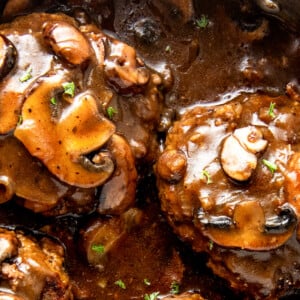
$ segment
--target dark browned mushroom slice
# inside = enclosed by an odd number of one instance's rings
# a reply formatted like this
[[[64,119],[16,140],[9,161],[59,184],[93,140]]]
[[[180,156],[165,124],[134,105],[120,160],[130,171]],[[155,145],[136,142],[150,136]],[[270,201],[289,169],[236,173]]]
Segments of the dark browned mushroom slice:
[[[0,75],[2,79],[0,83],[0,134],[5,134],[13,130],[16,126],[18,122],[22,106],[25,99],[30,92],[34,82],[41,76],[45,75],[53,66],[53,55],[48,53],[45,48],[40,42],[40,22],[32,22],[35,16],[18,17],[11,23],[6,23],[0,24],[1,43],[0,44],[1,64],[4,72]],[[47,18],[47,14],[40,14],[39,19]],[[22,54],[15,58],[15,51]],[[13,70],[8,74],[7,71],[13,66]],[[2,77],[5,73],[10,76]],[[9,39],[10,43],[6,40]]]
[[[107,262],[110,251],[115,247],[119,247],[122,241],[131,230],[138,225],[139,225],[142,220],[142,212],[139,210],[134,208],[129,210],[120,216],[116,216],[104,219],[98,219],[93,222],[86,230],[82,232],[83,249],[86,254],[86,257],[89,263],[101,269],[103,269]]]
[[[64,59],[68,62],[74,65],[80,65],[89,59],[91,55],[91,51],[89,43],[82,33],[74,26],[69,23],[61,21],[57,21],[55,22],[46,22],[43,26],[43,33],[45,40],[51,47],[56,54]]]
[[[285,243],[293,234],[296,224],[296,215],[292,208],[287,205],[281,207],[278,215],[266,218],[262,208],[256,201],[248,201],[243,203],[239,203],[235,208],[232,220],[226,216],[210,216],[206,217],[201,213],[197,215],[201,224],[206,225],[203,230],[204,234],[219,245],[226,247],[235,247],[252,250],[267,250],[276,248]]]
[[[17,57],[17,51],[15,47],[5,36],[1,35],[0,36],[0,79],[2,79],[10,72],[14,65]]]
[[[0,203],[3,203],[8,201],[12,198],[15,193],[15,185],[11,178],[5,175],[1,175],[0,178]]]
[[[257,158],[256,154],[266,149],[267,145],[267,141],[263,139],[261,131],[257,128],[253,126],[247,126],[249,127],[240,128],[236,130],[229,136],[225,140],[222,147],[221,154],[221,162],[223,169],[228,176],[233,179],[239,181],[246,181],[249,179],[256,168],[257,164]]]
[[[60,90],[64,80],[59,74],[52,77],[46,78],[28,98],[25,103],[22,110],[22,115],[23,121],[16,129],[14,133],[17,138],[21,141],[32,155],[40,159],[52,173],[56,175],[59,179],[72,185],[83,187],[93,187],[104,183],[111,175],[114,169],[114,165],[109,157],[104,157],[96,153],[90,160],[89,164],[87,164],[87,159],[82,160],[82,157],[93,153],[106,143],[115,131],[115,126],[99,112],[95,98],[91,94],[87,93],[80,94],[76,96],[71,104],[66,107],[54,122],[52,118],[51,105],[50,100],[55,95],[55,91]],[[91,168],[90,164],[96,164],[96,168]]]
[[[49,172],[46,167],[42,165],[39,161],[31,156],[22,144],[18,140],[11,136],[7,136],[0,139],[0,163],[1,167],[0,196],[2,203],[8,201],[15,193],[19,198],[15,199],[25,207],[37,213],[43,213],[48,212],[59,204],[61,209],[55,210],[54,214],[60,214],[72,211],[76,212],[81,210],[80,205],[76,206],[76,200],[86,208],[86,211],[93,206],[95,199],[95,192],[94,188],[89,189],[70,186],[62,182]],[[73,206],[66,211],[61,206],[64,201],[68,202]]]
[[[105,54],[105,58],[104,65],[105,75],[109,83],[120,93],[129,94],[133,92],[141,92],[149,81],[150,75],[149,70],[145,68],[143,63],[141,59],[137,57],[135,49],[121,42],[116,40],[107,41],[106,45]]]
[[[103,185],[100,197],[100,203],[98,209],[99,213],[104,214],[121,214],[134,205],[135,201],[137,174],[135,166],[135,161],[130,146],[124,138],[116,134],[114,134],[109,141],[107,146],[113,157],[116,165],[114,173],[108,182]]]

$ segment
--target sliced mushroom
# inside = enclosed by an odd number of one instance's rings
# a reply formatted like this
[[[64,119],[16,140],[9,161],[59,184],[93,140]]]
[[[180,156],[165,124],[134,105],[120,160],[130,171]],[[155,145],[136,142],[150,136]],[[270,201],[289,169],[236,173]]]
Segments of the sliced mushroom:
[[[98,219],[93,222],[86,230],[81,233],[83,249],[86,254],[87,259],[89,263],[99,268],[99,269],[103,269],[107,261],[109,253],[116,247],[119,247],[121,242],[132,228],[138,226],[142,219],[142,212],[137,209],[131,209],[125,213],[121,216],[115,216],[110,218],[102,219]]]
[[[63,58],[68,62],[74,65],[81,65],[90,58],[91,54],[90,44],[81,32],[77,28],[66,22],[60,21],[54,22],[46,22],[43,26],[43,33],[45,41],[49,44],[55,53],[59,56]]]
[[[221,246],[226,247],[236,247],[244,249],[260,251],[261,250],[268,250],[277,248],[286,242],[293,234],[296,224],[296,218],[292,208],[283,206],[280,213],[277,217],[265,218],[264,212],[260,204],[256,201],[246,201],[238,204],[235,208],[232,221],[228,225],[227,227],[221,226],[217,227],[215,223],[210,224],[208,219],[204,219],[202,214],[198,214],[198,219],[205,228],[203,232],[207,237]]]
[[[82,156],[88,157],[89,154],[93,153],[106,143],[115,131],[115,126],[101,114],[99,112],[95,98],[91,95],[87,93],[79,94],[74,98],[72,103],[64,108],[60,116],[54,121],[51,115],[51,109],[50,100],[55,92],[60,89],[64,80],[59,74],[45,79],[29,97],[24,104],[22,111],[23,122],[16,129],[14,133],[17,138],[21,141],[32,155],[40,159],[46,166],[49,170],[61,180],[69,184],[82,187],[93,187],[104,183],[111,175],[113,171],[111,159],[107,158],[100,161],[101,167],[90,168],[86,166],[86,159],[83,164]],[[98,154],[91,159],[91,164],[97,164]]]
[[[233,179],[239,181],[247,181],[251,176],[256,168],[257,164],[257,158],[255,154],[264,150],[267,146],[267,141],[263,139],[263,136],[260,130],[253,126],[247,126],[249,127],[240,128],[234,131],[234,133],[227,137],[224,142],[221,152],[221,162],[223,169],[228,176]]]
[[[50,71],[53,66],[53,56],[46,52],[41,45],[39,37],[40,33],[36,32],[36,25],[32,28],[26,30],[29,22],[32,26],[32,20],[37,16],[29,16],[22,18],[18,18],[12,23],[10,28],[7,24],[1,24],[0,29],[1,34],[0,39],[0,52],[1,56],[0,69],[4,70],[0,72],[1,81],[0,84],[0,134],[7,134],[15,128],[19,120],[23,103],[33,86],[39,77],[44,75]],[[13,46],[4,38],[4,35],[8,37]],[[23,54],[16,57],[16,51]],[[11,72],[8,71],[13,68]]]
[[[158,40],[161,34],[161,29],[159,25],[154,19],[147,17],[145,18],[139,19],[138,21],[133,24],[133,29],[136,37],[146,44],[152,44]]]
[[[221,162],[223,169],[228,176],[233,179],[239,181],[245,181],[249,179],[256,168],[257,164],[257,157],[252,153],[244,149],[238,140],[234,136],[230,135],[224,142],[222,149],[221,156]]]
[[[0,36],[0,79],[2,79],[10,72],[14,65],[17,57],[17,51],[15,47],[12,42],[8,40],[5,36],[1,35]]]
[[[8,201],[12,198],[15,193],[15,189],[14,184],[11,179],[8,176],[2,175],[0,177],[0,204],[4,203]]]
[[[73,211],[79,213],[83,210],[82,205],[87,212],[94,205],[95,197],[95,188],[86,189],[70,186],[62,182],[49,172],[46,167],[42,165],[39,161],[31,156],[23,145],[15,138],[11,136],[7,136],[4,138],[0,139],[0,161],[2,176],[2,189],[0,184],[0,197],[7,199],[6,192],[10,196],[14,196],[10,193],[16,194],[16,201],[25,207],[37,213],[45,213],[49,214],[52,209],[59,204],[60,209],[54,209],[53,214],[58,215],[66,212],[63,203],[68,203],[72,207],[68,207],[67,212]],[[2,191],[5,194],[1,195]]]
[[[266,149],[268,143],[267,141],[263,139],[263,135],[261,131],[257,128],[254,126],[249,126],[241,128],[240,128],[234,131],[233,136],[241,143],[244,148],[254,154],[262,151]]]
[[[234,226],[234,222],[233,222],[232,218],[231,218],[227,216],[213,216],[209,215],[207,216],[201,208],[198,213],[198,218],[203,225],[207,225],[213,227],[221,229],[228,229],[228,230]]]
[[[143,65],[141,59],[137,58],[135,49],[116,40],[106,42],[106,55],[104,64],[105,64],[104,68],[106,77],[108,81],[118,92],[127,94],[133,92],[139,92],[143,90],[144,86],[148,83],[150,76],[149,71]]]
[[[110,214],[121,214],[135,204],[135,199],[137,174],[134,157],[130,146],[124,138],[116,134],[114,134],[111,138],[108,144],[108,149],[114,158],[116,166],[113,174],[109,181],[103,185],[100,197],[100,203],[98,209],[99,213]]]
[[[266,219],[265,227],[265,231],[279,234],[285,232],[291,225],[292,224],[297,222],[297,219],[294,210],[287,204],[283,205],[285,206],[280,207],[280,211],[279,215],[273,216]]]

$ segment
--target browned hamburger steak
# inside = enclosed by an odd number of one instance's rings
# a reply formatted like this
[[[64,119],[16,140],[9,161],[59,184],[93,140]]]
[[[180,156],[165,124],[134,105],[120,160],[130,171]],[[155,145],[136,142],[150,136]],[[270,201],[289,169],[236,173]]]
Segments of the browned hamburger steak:
[[[295,238],[297,234],[297,220],[299,216],[299,206],[297,202],[299,167],[298,159],[299,155],[299,103],[285,96],[272,97],[258,94],[241,96],[236,100],[217,106],[197,107],[185,113],[168,132],[165,148],[156,165],[159,193],[162,204],[162,208],[177,234],[183,239],[191,243],[195,251],[207,251],[210,255],[210,264],[216,273],[228,279],[235,288],[244,289],[258,297],[268,297],[272,299],[277,295],[284,294],[292,287],[299,288],[299,254]],[[285,279],[284,270],[293,275],[288,285],[280,283]],[[250,264],[256,274],[251,279],[245,266]],[[286,256],[286,250],[292,251],[290,255]],[[227,249],[240,249],[231,252]]]

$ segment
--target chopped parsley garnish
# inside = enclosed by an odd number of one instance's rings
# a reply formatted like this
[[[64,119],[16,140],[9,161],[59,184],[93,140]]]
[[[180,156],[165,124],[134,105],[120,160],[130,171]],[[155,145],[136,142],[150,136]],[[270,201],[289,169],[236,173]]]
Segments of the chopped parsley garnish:
[[[145,300],[157,300],[158,295],[159,297],[159,292],[155,292],[150,294],[145,294],[144,299]]]
[[[196,26],[199,28],[203,29],[207,27],[209,23],[209,21],[207,17],[208,16],[203,15],[202,14],[200,18],[195,20]]]
[[[125,283],[121,280],[120,279],[116,281],[115,280],[115,284],[121,288],[124,289],[126,289],[126,287]]]
[[[117,110],[111,106],[107,108],[107,114],[109,118],[110,119],[114,118],[113,117],[117,112]]]
[[[274,109],[276,104],[272,102],[271,101],[269,108],[268,115],[273,118],[275,118],[275,116]]]
[[[179,294],[179,289],[180,287],[178,283],[174,282],[172,283],[170,288],[171,288],[170,292],[173,294]]]
[[[148,280],[150,279],[145,278],[143,281],[146,286],[150,286],[151,284],[152,283]]]
[[[32,78],[32,68],[30,65],[25,71],[23,75],[19,78],[20,82],[25,82]]]
[[[57,99],[54,97],[53,96],[50,100],[50,103],[54,105],[58,104],[57,103]]]
[[[209,242],[209,245],[208,246],[210,251],[213,249],[214,243],[211,239]]]
[[[262,161],[265,166],[270,170],[273,175],[274,173],[277,169],[277,165],[276,164],[269,161],[265,159],[262,160]]]
[[[212,181],[210,173],[206,170],[202,170],[201,172],[201,176],[206,179],[206,183],[208,184],[212,183]]]
[[[19,115],[18,122],[17,121],[17,126],[21,125],[23,122],[23,116],[21,115]]]
[[[171,46],[169,45],[167,45],[165,49],[166,52],[171,52]]]
[[[67,83],[63,83],[62,85],[64,89],[64,94],[71,95],[69,96],[74,97],[75,93],[75,86],[74,82],[65,82]]]
[[[103,254],[105,249],[104,245],[99,244],[95,244],[93,245],[92,245],[91,249],[96,252],[100,254]]]

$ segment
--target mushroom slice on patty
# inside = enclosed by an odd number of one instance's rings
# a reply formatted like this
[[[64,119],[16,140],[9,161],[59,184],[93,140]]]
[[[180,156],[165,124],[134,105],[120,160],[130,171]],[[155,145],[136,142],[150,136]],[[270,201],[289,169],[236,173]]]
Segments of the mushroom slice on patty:
[[[88,165],[89,154],[94,153],[107,142],[114,132],[115,128],[114,124],[107,119],[99,112],[95,98],[90,93],[83,93],[76,96],[70,105],[66,104],[61,113],[56,119],[52,118],[51,98],[55,95],[55,91],[60,90],[64,80],[63,76],[56,75],[45,79],[27,99],[22,110],[22,123],[16,129],[14,133],[17,138],[22,142],[30,153],[41,160],[51,172],[61,180],[69,184],[81,187],[94,187],[102,184],[110,177],[114,170],[113,163],[109,157],[104,157],[97,153],[91,159]],[[95,168],[90,167],[91,164],[96,164]]]
[[[100,203],[98,209],[99,213],[106,214],[115,214],[119,215],[134,205],[135,199],[137,176],[137,172],[135,166],[135,162],[132,151],[127,141],[122,137],[120,135],[114,134],[109,141],[107,147],[112,154],[116,165],[114,173],[108,182],[103,185],[100,197]]]
[[[198,214],[199,220],[205,227],[204,231],[211,241],[215,242],[219,245],[227,247],[236,247],[257,250],[266,250],[276,248],[286,242],[291,236],[295,228],[296,222],[296,216],[293,210],[289,205],[285,205],[280,208],[279,214],[266,218],[262,207],[256,200],[239,203],[235,208],[232,220],[228,217],[216,217],[211,216],[207,219],[202,214]],[[223,219],[228,222],[214,222]]]
[[[249,127],[240,128],[234,131],[234,133],[227,137],[224,142],[221,153],[221,162],[223,169],[228,176],[233,179],[239,181],[245,181],[249,179],[256,168],[257,164],[257,158],[255,154],[264,150],[267,146],[267,141],[263,139],[262,134],[260,130],[253,126],[247,126]]]

